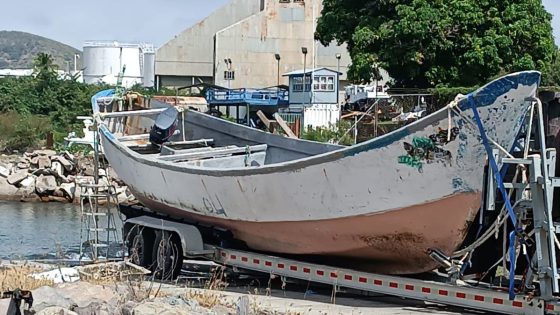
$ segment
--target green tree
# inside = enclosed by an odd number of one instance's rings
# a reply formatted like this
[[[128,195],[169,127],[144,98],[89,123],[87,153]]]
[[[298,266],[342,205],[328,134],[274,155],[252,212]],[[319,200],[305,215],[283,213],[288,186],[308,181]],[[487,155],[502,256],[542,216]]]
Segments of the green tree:
[[[549,80],[550,68],[557,52],[552,35],[551,16],[543,7],[541,0],[324,0],[322,15],[318,22],[316,38],[326,45],[334,40],[340,43],[347,43],[352,62],[348,76],[355,81],[371,81],[372,66],[378,65],[387,70],[393,79],[395,86],[417,87],[424,88],[438,86],[472,86],[481,84],[498,75],[509,72],[532,69],[541,70],[545,75],[545,81]]]

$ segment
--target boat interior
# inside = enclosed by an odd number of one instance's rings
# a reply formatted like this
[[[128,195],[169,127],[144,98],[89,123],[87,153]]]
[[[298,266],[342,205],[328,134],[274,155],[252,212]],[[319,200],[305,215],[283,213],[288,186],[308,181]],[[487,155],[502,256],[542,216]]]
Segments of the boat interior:
[[[102,100],[98,100],[100,115],[104,123],[113,134],[120,144],[145,158],[160,161],[165,161],[182,165],[212,168],[231,168],[256,167],[299,159],[336,150],[343,146],[290,138],[241,125],[194,110],[153,100],[146,106],[133,106],[132,110],[120,110],[116,102],[108,104]]]

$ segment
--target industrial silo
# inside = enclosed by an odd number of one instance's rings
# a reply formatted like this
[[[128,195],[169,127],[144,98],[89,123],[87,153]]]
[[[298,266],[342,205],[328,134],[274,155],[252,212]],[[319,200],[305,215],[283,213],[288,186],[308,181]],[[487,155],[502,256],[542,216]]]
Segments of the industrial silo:
[[[118,77],[123,68],[126,68],[122,79],[122,85],[126,87],[130,87],[136,84],[142,84],[144,77],[145,50],[153,50],[153,45],[124,43],[113,41],[91,41],[85,43],[83,51],[85,68],[84,71],[84,82],[92,84],[103,82],[113,85],[117,84]]]
[[[151,88],[154,87],[155,77],[155,52],[153,51],[147,51],[144,53],[143,72],[143,86],[147,88]]]

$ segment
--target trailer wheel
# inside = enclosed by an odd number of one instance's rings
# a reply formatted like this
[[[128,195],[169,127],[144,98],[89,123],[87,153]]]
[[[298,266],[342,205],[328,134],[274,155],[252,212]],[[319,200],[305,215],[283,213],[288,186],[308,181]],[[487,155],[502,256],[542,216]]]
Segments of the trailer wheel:
[[[144,227],[136,225],[130,230],[127,236],[127,244],[129,257],[131,262],[144,268],[151,269],[153,264],[152,256],[152,252],[154,244],[154,238],[153,231],[149,228]]]
[[[154,244],[152,257],[155,267],[154,273],[156,278],[162,280],[171,280],[175,279],[179,276],[183,263],[183,252],[180,239],[176,233],[165,231],[156,231],[156,239]]]

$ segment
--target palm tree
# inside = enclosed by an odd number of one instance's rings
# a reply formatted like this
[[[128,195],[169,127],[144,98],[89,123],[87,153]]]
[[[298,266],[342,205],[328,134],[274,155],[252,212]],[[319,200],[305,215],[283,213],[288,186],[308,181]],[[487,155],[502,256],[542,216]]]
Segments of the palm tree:
[[[39,53],[33,62],[34,70],[34,74],[37,79],[46,83],[51,82],[54,78],[55,80],[57,75],[56,72],[57,67],[54,63],[54,59],[50,54],[44,53]]]

